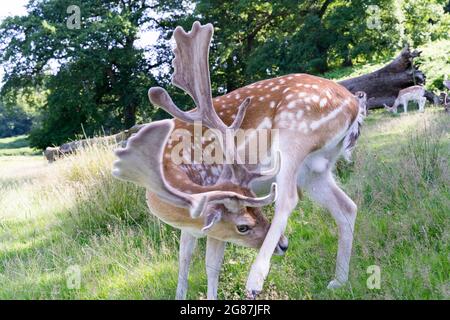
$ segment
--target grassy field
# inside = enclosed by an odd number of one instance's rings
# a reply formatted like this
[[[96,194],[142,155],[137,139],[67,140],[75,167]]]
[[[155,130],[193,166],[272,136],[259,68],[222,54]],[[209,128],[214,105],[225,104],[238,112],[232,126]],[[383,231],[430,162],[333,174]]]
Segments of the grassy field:
[[[10,156],[31,155],[35,155],[39,154],[39,152],[29,147],[29,143],[25,135],[18,136],[9,138],[0,138],[0,156]]]
[[[261,298],[280,299],[450,299],[449,233],[450,227],[450,174],[448,164],[450,157],[450,116],[430,107],[423,115],[413,111],[407,115],[393,116],[380,112],[370,113],[351,164],[340,163],[337,172],[342,185],[359,206],[349,285],[336,291],[327,290],[326,285],[333,275],[337,242],[337,230],[330,215],[304,198],[291,218],[287,232],[290,240],[290,247],[285,257],[273,257],[272,268]],[[148,214],[143,189],[113,179],[110,174],[113,155],[107,147],[97,147],[50,165],[40,156],[18,156],[13,147],[27,150],[23,137],[0,142],[0,202],[0,299],[174,299],[177,280],[178,231],[167,226]],[[254,250],[228,245],[219,290],[219,297],[233,299],[243,298],[245,282],[252,261],[257,254]],[[203,258],[204,246],[203,241],[196,252],[190,278],[189,299],[205,298],[206,284]],[[377,265],[381,270],[381,289],[369,289],[366,284],[368,276],[367,267]],[[78,269],[81,275],[81,284],[78,289],[70,285],[73,271]]]

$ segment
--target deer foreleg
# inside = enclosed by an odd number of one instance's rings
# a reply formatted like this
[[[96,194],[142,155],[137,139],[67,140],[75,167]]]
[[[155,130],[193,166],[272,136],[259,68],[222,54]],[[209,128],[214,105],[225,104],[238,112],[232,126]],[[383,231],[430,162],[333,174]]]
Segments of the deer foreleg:
[[[246,285],[247,298],[255,298],[258,293],[262,290],[265,278],[267,277],[270,267],[270,261],[273,254],[280,239],[286,228],[289,216],[295,207],[298,201],[298,197],[296,185],[297,166],[293,160],[291,163],[288,156],[282,158],[281,170],[277,177],[277,183],[279,187],[279,195],[275,205],[275,214],[269,230],[255,261],[252,266]]]
[[[210,300],[217,300],[217,292],[218,286],[219,276],[223,261],[224,253],[225,248],[226,244],[225,242],[208,237],[207,241],[206,256],[206,268],[208,285],[207,294],[207,298]]]
[[[401,101],[397,98],[394,103],[394,104],[391,109],[393,113],[397,113],[397,109],[399,104],[401,104]]]
[[[426,102],[426,98],[425,97],[421,97],[419,100],[419,110],[420,112],[424,112],[424,107]]]
[[[409,101],[404,99],[403,100],[402,98],[401,103],[403,106],[404,113],[407,113],[407,109]]]
[[[180,241],[179,264],[179,269],[178,282],[176,296],[176,300],[182,300],[186,299],[186,295],[188,286],[188,277],[190,264],[194,249],[196,245],[197,239],[186,231],[182,231],[181,234]]]

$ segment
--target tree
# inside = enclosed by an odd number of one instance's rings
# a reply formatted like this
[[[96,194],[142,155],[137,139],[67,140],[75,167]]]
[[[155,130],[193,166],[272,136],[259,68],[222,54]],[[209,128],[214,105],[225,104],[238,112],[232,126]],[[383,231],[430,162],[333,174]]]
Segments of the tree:
[[[339,0],[301,1],[285,0],[273,1],[251,0],[232,1],[202,0],[197,2],[192,18],[197,18],[204,22],[213,22],[216,31],[211,58],[212,70],[212,82],[217,93],[227,92],[251,82],[288,73],[301,72],[320,74],[341,65],[351,65],[355,61],[365,61],[381,57],[387,57],[402,46],[399,19],[392,15],[392,7],[397,5],[395,0],[382,0],[374,2],[377,6],[382,22],[380,28],[369,28],[367,21],[372,17],[365,0]],[[186,18],[184,27],[193,21]]]
[[[405,27],[409,42],[414,46],[418,46],[426,42],[444,37],[449,38],[450,19],[449,15],[445,13],[445,1],[439,0],[429,0],[425,2],[418,0],[409,0],[407,1],[403,1],[402,6],[403,10],[405,13]]]
[[[0,105],[0,138],[8,137],[13,136],[25,134],[29,132],[31,128],[32,123],[32,119],[23,109],[18,107],[14,108],[8,108],[1,104]]]
[[[166,1],[163,5],[156,1],[132,0],[110,1],[89,0],[83,1],[61,0],[49,0],[43,1],[33,0],[27,5],[28,15],[20,17],[10,17],[4,20],[0,27],[0,63],[6,68],[5,83],[2,89],[2,96],[27,88],[32,89],[39,86],[48,90],[47,102],[42,106],[41,121],[34,126],[31,137],[31,143],[35,146],[43,148],[48,145],[58,144],[82,134],[83,127],[88,136],[103,130],[112,131],[130,127],[134,124],[139,116],[148,118],[154,112],[149,105],[146,93],[149,87],[158,83],[151,71],[166,62],[163,45],[150,48],[138,48],[135,43],[139,36],[140,26],[158,29],[153,20],[152,14],[166,9],[169,4],[172,9],[181,7],[181,0]],[[79,6],[81,14],[80,29],[67,27],[68,7],[75,4]]]

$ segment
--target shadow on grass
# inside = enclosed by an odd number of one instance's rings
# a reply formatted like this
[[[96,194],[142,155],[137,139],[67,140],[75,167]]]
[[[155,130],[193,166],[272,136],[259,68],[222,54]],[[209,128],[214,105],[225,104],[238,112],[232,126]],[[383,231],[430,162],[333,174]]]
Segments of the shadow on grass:
[[[14,138],[0,139],[1,140],[7,141],[9,142],[2,142],[0,141],[0,149],[15,149],[20,148],[29,147],[29,142],[27,136],[20,136],[16,138]]]
[[[107,298],[173,298],[175,294],[178,258],[178,232],[158,221],[147,212],[143,192],[134,192],[135,197],[130,197],[132,201],[119,204],[114,202],[118,197],[98,187],[103,183],[91,187],[86,197],[80,197],[73,205],[40,220],[10,221],[0,221],[0,273],[3,284],[0,290],[0,297],[9,298],[43,298],[43,299],[88,297]],[[65,271],[70,264],[80,265],[86,278],[83,285],[93,289],[93,292],[76,292],[65,289]],[[130,277],[123,270],[132,270],[138,265],[145,265],[145,270]],[[129,192],[132,185],[120,182],[112,182],[121,185],[115,192]],[[133,201],[142,202],[142,208],[133,205]],[[104,208],[97,207],[101,196]],[[148,273],[152,274],[151,281],[145,281]],[[116,282],[110,285],[106,285],[116,278]],[[23,291],[28,285],[30,290]],[[165,271],[161,266],[162,262],[165,266]]]

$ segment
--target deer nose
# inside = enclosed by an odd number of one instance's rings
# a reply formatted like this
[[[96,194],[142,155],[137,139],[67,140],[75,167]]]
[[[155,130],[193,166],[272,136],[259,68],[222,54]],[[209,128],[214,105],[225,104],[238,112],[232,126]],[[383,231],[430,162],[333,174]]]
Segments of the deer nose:
[[[280,239],[279,241],[276,249],[275,252],[277,255],[284,255],[288,248],[288,240],[283,234]]]
[[[288,239],[284,236],[282,236],[279,242],[279,246],[282,251],[285,252],[286,252],[289,246],[289,244]]]
[[[279,245],[280,249],[284,252],[286,252],[288,248],[288,243],[287,243],[284,245],[285,244],[281,245],[282,244]]]

